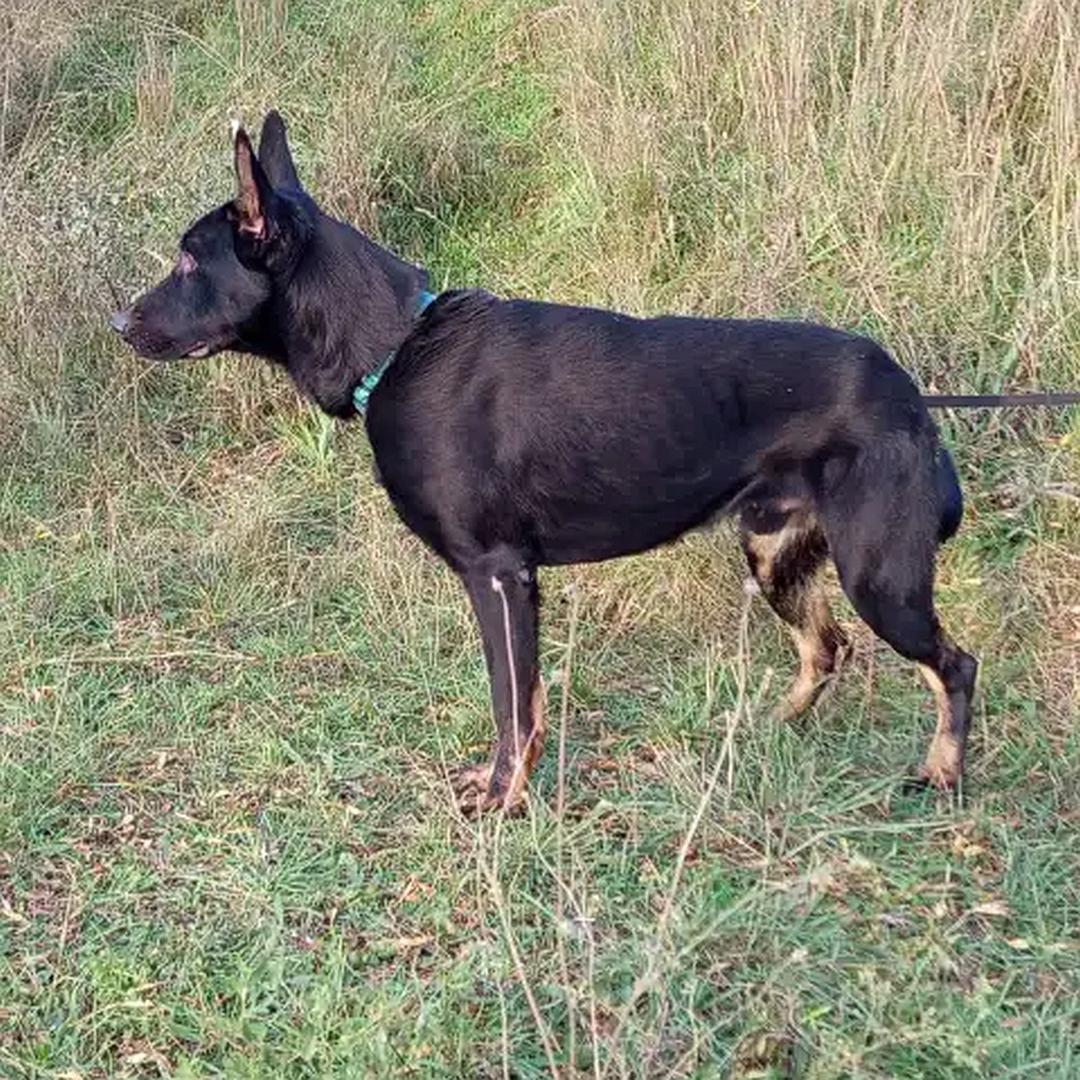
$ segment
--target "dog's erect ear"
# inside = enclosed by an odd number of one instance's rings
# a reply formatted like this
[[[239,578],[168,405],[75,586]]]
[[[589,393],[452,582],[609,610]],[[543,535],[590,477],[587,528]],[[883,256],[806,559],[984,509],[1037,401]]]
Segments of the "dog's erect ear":
[[[278,189],[284,188],[301,189],[301,185],[296,171],[287,140],[285,123],[276,110],[272,110],[267,113],[263,123],[259,146],[259,160],[273,186]]]
[[[247,135],[242,127],[237,127],[234,136],[234,151],[238,188],[235,204],[239,217],[238,226],[240,231],[260,240],[266,236],[266,208],[274,191],[257,158]]]

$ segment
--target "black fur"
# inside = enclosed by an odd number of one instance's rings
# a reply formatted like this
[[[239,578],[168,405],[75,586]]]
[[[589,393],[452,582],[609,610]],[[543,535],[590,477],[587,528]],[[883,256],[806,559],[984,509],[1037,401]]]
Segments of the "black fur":
[[[827,550],[857,611],[883,639],[938,679],[939,727],[923,773],[943,786],[959,779],[976,664],[941,633],[932,600],[934,551],[959,526],[962,505],[956,473],[914,382],[875,342],[814,324],[665,317],[644,320],[609,311],[499,298],[477,290],[444,293],[417,319],[414,312],[427,277],[319,209],[297,179],[280,117],[271,112],[264,124],[258,159],[242,130],[235,139],[238,197],[195,223],[182,238],[179,269],[112,322],[137,352],[156,360],[236,348],[282,363],[300,389],[332,416],[351,418],[353,388],[394,349],[397,355],[371,397],[365,424],[383,483],[401,519],[461,576],[478,616],[491,678],[499,742],[491,768],[473,774],[484,805],[510,805],[519,798],[544,732],[536,658],[537,566],[607,559],[649,549],[723,514],[738,514],[755,574],[797,635],[807,680],[815,674],[812,645],[842,640],[809,580]],[[770,579],[771,551],[797,570],[799,596],[785,599],[785,583]]]

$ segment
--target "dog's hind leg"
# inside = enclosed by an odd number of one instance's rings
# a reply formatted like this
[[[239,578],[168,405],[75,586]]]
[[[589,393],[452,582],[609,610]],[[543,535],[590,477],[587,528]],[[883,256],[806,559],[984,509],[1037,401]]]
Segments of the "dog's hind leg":
[[[920,663],[920,671],[934,694],[937,708],[937,725],[925,760],[918,773],[919,782],[941,788],[954,787],[962,774],[967,737],[970,724],[970,706],[974,691],[978,663],[973,657],[957,647],[939,627],[937,633],[937,653],[933,663]]]
[[[832,617],[819,573],[828,553],[828,546],[818,521],[809,513],[801,510],[786,514],[754,506],[744,509],[740,516],[740,540],[750,568],[766,599],[778,616],[790,627],[800,657],[800,669],[781,709],[783,719],[793,719],[812,705],[829,679],[835,672],[846,648],[846,637]]]
[[[939,526],[935,500],[920,488],[920,473],[899,471],[873,476],[873,482],[846,487],[839,504],[824,511],[831,550],[844,591],[868,626],[900,655],[916,662],[936,697],[937,725],[918,779],[941,788],[955,787],[962,773],[977,671],[976,659],[954,644],[942,628],[933,605],[933,576]]]
[[[920,781],[944,789],[955,787],[962,775],[977,671],[977,660],[953,643],[941,627],[928,595],[923,602],[916,602],[892,581],[857,578],[844,586],[859,613],[877,634],[901,655],[918,663],[921,672],[934,694],[937,711],[936,729],[918,776]],[[841,582],[846,577],[841,569]]]
[[[471,562],[461,574],[480,627],[488,671],[497,735],[493,756],[487,765],[461,772],[456,787],[464,810],[515,809],[524,801],[528,779],[541,751],[546,730],[543,691],[538,668],[539,593],[534,567],[510,548],[499,548]]]

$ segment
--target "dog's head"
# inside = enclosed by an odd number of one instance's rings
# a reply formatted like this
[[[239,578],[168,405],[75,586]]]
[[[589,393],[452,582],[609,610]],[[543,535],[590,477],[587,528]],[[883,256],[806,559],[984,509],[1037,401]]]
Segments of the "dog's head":
[[[154,361],[206,356],[228,349],[284,360],[283,349],[270,305],[272,273],[286,272],[306,243],[317,210],[301,187],[289,149],[282,117],[272,110],[264,120],[258,157],[244,129],[237,127],[233,139],[238,189],[236,198],[197,220],[182,236],[172,272],[155,287],[139,296],[128,308],[113,315],[110,324],[138,354]]]

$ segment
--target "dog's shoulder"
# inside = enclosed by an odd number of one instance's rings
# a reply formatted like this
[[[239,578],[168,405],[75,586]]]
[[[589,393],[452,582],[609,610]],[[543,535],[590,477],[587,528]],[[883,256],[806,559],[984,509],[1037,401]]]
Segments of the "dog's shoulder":
[[[428,308],[419,329],[457,329],[472,322],[491,318],[502,302],[493,294],[481,289],[455,289],[440,293]]]

